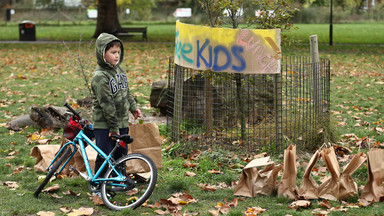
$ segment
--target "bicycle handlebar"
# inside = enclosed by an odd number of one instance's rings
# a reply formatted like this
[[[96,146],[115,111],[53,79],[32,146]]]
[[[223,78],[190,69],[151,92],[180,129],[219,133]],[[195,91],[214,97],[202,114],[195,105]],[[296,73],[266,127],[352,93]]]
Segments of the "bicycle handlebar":
[[[65,103],[64,106],[68,108],[73,114],[79,118],[80,121],[81,119],[80,114],[73,109],[68,103]]]
[[[117,140],[121,140],[125,142],[127,144],[129,144],[133,142],[133,138],[129,135],[128,134],[120,135],[116,135],[114,134],[110,137],[115,139]]]

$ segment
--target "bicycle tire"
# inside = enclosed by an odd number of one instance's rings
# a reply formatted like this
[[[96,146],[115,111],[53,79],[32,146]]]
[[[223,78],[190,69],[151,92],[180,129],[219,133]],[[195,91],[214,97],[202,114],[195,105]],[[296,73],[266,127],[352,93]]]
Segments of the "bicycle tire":
[[[113,210],[121,210],[126,208],[130,208],[134,209],[142,205],[151,195],[155,187],[157,179],[157,169],[155,164],[152,159],[145,155],[136,153],[132,154],[123,156],[116,161],[116,167],[125,167],[125,173],[128,178],[133,180],[128,180],[125,182],[120,182],[128,185],[132,183],[130,187],[118,189],[120,188],[117,186],[111,186],[111,182],[115,184],[118,182],[104,181],[101,185],[101,196],[104,203],[107,207]],[[109,168],[105,174],[105,178],[111,178],[115,173],[113,169]]]
[[[47,184],[56,171],[61,165],[68,157],[72,152],[72,150],[69,146],[64,152],[60,158],[57,161],[49,171],[42,183],[39,186],[34,193],[34,195],[36,198]]]

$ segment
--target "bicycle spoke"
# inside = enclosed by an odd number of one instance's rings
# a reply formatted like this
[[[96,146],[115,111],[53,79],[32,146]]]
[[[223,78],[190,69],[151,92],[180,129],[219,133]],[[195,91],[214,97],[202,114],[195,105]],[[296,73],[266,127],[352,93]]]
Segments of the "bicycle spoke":
[[[155,186],[157,177],[157,170],[152,160],[145,156],[138,154],[132,154],[124,157],[118,160],[119,166],[122,166],[126,167],[125,172],[121,173],[127,177],[127,181],[118,182],[108,181],[103,183],[101,188],[102,192],[102,197],[105,204],[110,208],[116,210],[120,210],[126,208],[135,208],[139,206],[147,200],[151,194]],[[113,169],[109,169],[106,174],[105,178],[113,178],[114,173]]]

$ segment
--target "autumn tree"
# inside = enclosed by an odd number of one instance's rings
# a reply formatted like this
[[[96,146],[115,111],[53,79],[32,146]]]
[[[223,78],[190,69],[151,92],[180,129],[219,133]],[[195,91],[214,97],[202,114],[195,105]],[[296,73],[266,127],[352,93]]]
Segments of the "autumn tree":
[[[117,7],[116,0],[98,0],[97,11],[98,11],[97,18],[97,23],[95,32],[93,36],[95,38],[97,38],[100,34],[104,32],[109,33],[114,33],[120,30],[121,26],[118,19]]]

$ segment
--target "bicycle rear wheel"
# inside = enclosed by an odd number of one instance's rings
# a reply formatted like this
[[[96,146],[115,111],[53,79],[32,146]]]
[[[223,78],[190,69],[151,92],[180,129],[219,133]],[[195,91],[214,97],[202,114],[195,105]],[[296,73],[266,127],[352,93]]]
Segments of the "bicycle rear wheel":
[[[66,151],[65,149],[63,154],[62,152],[61,158],[60,156],[57,160],[57,161],[52,167],[49,171],[47,175],[43,181],[40,185],[36,190],[34,193],[34,196],[37,197],[50,180],[53,175],[54,175],[56,171],[61,165],[69,156],[72,152],[72,150],[70,147],[66,147]]]
[[[148,156],[141,154],[132,154],[121,157],[117,160],[116,165],[117,168],[122,174],[127,176],[127,181],[122,182],[108,181],[103,182],[101,186],[101,196],[104,203],[108,208],[115,210],[121,210],[127,208],[136,208],[143,204],[151,195],[155,187],[157,179],[157,169],[153,161]],[[116,175],[115,171],[110,167],[105,174],[105,178],[111,178]]]

